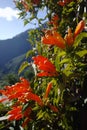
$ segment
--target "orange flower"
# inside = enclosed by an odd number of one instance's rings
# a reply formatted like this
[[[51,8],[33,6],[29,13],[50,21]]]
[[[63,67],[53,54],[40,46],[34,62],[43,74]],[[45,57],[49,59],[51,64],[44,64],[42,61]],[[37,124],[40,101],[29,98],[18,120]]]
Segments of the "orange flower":
[[[25,119],[22,125],[23,128],[26,126],[31,119],[29,117],[25,118]]]
[[[74,0],[62,0],[64,1],[59,1],[58,3],[60,6],[64,6],[69,3],[73,1]]]
[[[11,86],[7,86],[6,85],[5,90],[1,90],[0,92],[4,95],[8,97],[10,100],[10,96],[14,95],[13,96],[14,99],[16,94],[17,97],[15,98],[18,98],[17,93],[18,95],[28,91],[32,91],[31,86],[30,88],[30,83],[25,79],[24,78],[20,78],[20,81],[22,82],[19,82],[14,85]],[[11,99],[12,99],[12,98],[11,97]]]
[[[52,18],[53,21],[58,21],[59,19],[58,15],[56,14],[54,14]]]
[[[73,34],[71,30],[71,28],[68,29],[68,34],[64,36],[66,37],[64,38],[68,46],[69,46],[73,45],[74,41]]]
[[[8,97],[9,100],[18,99],[19,101],[20,98],[24,98],[24,94],[28,92],[32,92],[32,90],[30,86],[30,84],[26,79],[22,78],[20,78],[21,82],[19,82],[14,85],[10,86],[6,86],[4,91],[3,89],[1,92],[1,93],[7,97]]]
[[[38,5],[40,2],[40,0],[32,0],[32,3]]]
[[[23,117],[28,117],[31,113],[32,112],[32,108],[31,107],[27,107],[29,108],[25,108],[27,109],[25,110],[23,115],[25,116]]]
[[[74,38],[76,38],[76,36],[80,33],[81,33],[85,26],[85,21],[83,20],[81,20],[76,27],[74,34]]]
[[[33,100],[37,102],[38,104],[42,106],[43,104],[41,98],[37,95],[32,93],[32,88],[31,90],[30,84],[26,79],[22,78],[20,78],[21,82],[16,83],[15,85],[9,86],[6,87],[6,90],[3,90],[0,92],[6,96],[8,97],[6,98],[3,98],[2,101],[8,100],[6,99],[9,98],[7,99],[12,100],[17,99],[18,101],[17,102],[21,103],[25,103],[29,101],[29,100]]]
[[[48,23],[52,25],[53,25],[53,26],[56,30],[58,26],[59,16],[56,14],[54,14],[50,22]]]
[[[18,107],[15,107],[6,114],[10,115],[8,119],[9,120],[19,120],[23,117],[22,112],[22,107],[20,106],[16,106]]]
[[[22,107],[21,106],[15,107],[17,106],[13,107],[14,108],[7,113],[11,115],[13,114],[20,113],[22,111]]]
[[[37,95],[30,92],[25,95],[26,100],[33,100],[37,102],[40,106],[43,106],[43,103],[41,98]]]
[[[26,2],[23,0],[21,0],[21,3],[24,7],[27,13],[29,11],[29,7],[27,3],[28,2]]]
[[[50,103],[48,103],[48,107],[54,112],[58,112],[58,108]]]
[[[24,119],[25,118],[23,123],[22,126],[23,128],[27,125],[30,120],[31,120],[30,115],[32,111],[32,109],[33,108],[30,107],[26,108],[26,109],[23,114]]]
[[[52,87],[52,82],[49,82],[47,87],[46,90],[44,98],[47,98]]]
[[[51,45],[55,45],[62,49],[66,48],[65,47],[65,41],[60,34],[55,31],[52,31],[52,34],[45,34],[45,36],[41,38],[42,43]]]
[[[38,56],[31,58],[34,60],[34,64],[35,64],[39,67],[37,68],[43,71],[39,73],[38,72],[37,76],[57,76],[58,74],[55,67],[46,57],[38,55]]]
[[[69,46],[73,45],[74,41],[77,36],[77,35],[81,33],[85,26],[85,21],[83,20],[81,20],[76,27],[76,28],[73,35],[71,28],[68,29],[68,34],[66,34],[64,39],[65,39],[67,45]]]
[[[30,88],[30,83],[25,79],[24,78],[20,78],[21,82],[19,82],[14,85],[10,86],[6,86],[5,90],[1,90],[0,92],[6,96],[8,97],[6,98],[4,98],[0,101],[4,101],[8,99],[14,101],[12,100],[16,99],[14,103],[14,106],[12,108],[12,110],[11,110],[7,113],[9,116],[8,120],[20,120],[22,118],[27,118],[27,116],[30,121],[30,118],[28,117],[32,111],[31,107],[28,107],[23,113],[22,115],[22,106],[19,106],[24,104],[29,101],[32,100],[38,103],[41,107],[43,106],[43,102],[41,98],[37,95],[33,93],[31,87]],[[26,121],[24,121],[24,124],[26,124]]]
[[[57,3],[61,6],[65,6],[65,2],[64,1],[60,1]]]

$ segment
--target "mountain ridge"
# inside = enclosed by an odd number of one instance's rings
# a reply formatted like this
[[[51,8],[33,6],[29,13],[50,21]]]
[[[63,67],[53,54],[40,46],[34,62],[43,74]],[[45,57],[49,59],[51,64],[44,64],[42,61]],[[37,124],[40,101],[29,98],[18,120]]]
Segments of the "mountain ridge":
[[[26,55],[27,51],[32,50],[32,46],[30,42],[29,41],[29,31],[35,30],[33,29],[28,29],[30,30],[27,30],[19,34],[18,34],[12,38],[1,40],[0,41],[0,80],[4,78],[2,77],[6,77],[9,74],[14,73],[12,74],[17,74],[18,72],[18,70],[22,62],[26,60],[25,57],[25,53]],[[43,28],[41,27],[46,28],[47,26],[47,24],[45,23],[40,27],[34,29],[41,30]],[[31,61],[31,57],[27,59],[29,60],[27,61]]]
[[[4,65],[11,60],[16,57],[21,55],[25,53],[29,50],[31,49],[31,45],[27,39],[28,39],[28,32],[29,30],[26,31],[21,33],[10,39],[4,40],[0,40],[0,66],[2,69]]]

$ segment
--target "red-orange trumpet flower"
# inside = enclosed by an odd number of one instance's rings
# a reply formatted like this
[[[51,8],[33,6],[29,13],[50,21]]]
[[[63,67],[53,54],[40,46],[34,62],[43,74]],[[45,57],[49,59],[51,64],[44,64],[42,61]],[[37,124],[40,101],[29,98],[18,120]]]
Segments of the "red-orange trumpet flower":
[[[61,6],[66,6],[64,5],[68,4],[74,0],[61,0],[57,2],[59,3],[58,4]]]
[[[69,46],[73,45],[74,41],[73,33],[72,32],[71,28],[68,29],[68,34],[66,34],[64,39],[65,39],[67,45]]]
[[[77,24],[74,34],[74,38],[76,38],[78,34],[80,34],[83,30],[85,26],[85,22],[86,21],[82,20]]]
[[[42,43],[51,45],[55,45],[62,49],[66,48],[65,47],[65,41],[59,33],[55,31],[52,31],[51,34],[49,33],[50,34],[46,33],[44,37],[43,36],[41,40],[42,42]]]
[[[44,97],[45,98],[47,98],[49,94],[52,87],[52,82],[49,82],[47,86],[46,91]]]
[[[1,103],[2,102],[8,99],[11,100],[17,99],[17,102],[20,103],[25,103],[29,101],[30,100],[32,100],[36,102],[40,105],[41,105],[42,107],[43,103],[40,97],[32,92],[32,90],[30,86],[30,84],[26,79],[22,78],[20,78],[21,82],[19,82],[14,85],[10,86],[6,86],[5,90],[1,90],[0,93],[6,96],[8,98],[1,99]]]
[[[55,66],[48,60],[49,59],[43,56],[39,55],[38,56],[31,58],[34,60],[34,64],[36,64],[39,70],[40,70],[42,71],[38,73],[37,76],[41,76],[39,77],[46,76],[57,76],[58,75],[58,71],[57,73]]]
[[[7,113],[9,116],[8,120],[19,120],[23,117],[22,112],[22,107],[20,106],[16,106],[18,107],[13,107],[12,110],[11,110]]]

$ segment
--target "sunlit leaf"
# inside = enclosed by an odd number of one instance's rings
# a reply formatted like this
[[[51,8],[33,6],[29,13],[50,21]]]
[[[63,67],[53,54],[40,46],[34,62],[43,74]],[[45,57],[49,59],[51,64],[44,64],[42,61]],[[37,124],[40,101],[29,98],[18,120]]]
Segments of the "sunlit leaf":
[[[70,107],[70,111],[76,111],[78,109],[75,107]]]
[[[38,119],[42,118],[43,114],[43,111],[41,109],[37,114]]]
[[[87,50],[84,49],[84,50],[77,52],[76,54],[80,56],[81,57],[82,57],[87,54]]]
[[[66,52],[65,51],[61,51],[58,55],[59,57],[64,56],[65,56]]]
[[[73,72],[72,73],[72,68],[71,64],[68,64],[64,70],[63,69],[63,73],[67,76],[71,75]]]
[[[38,111],[37,117],[39,118],[36,119],[40,119],[44,117],[45,112],[42,112],[42,109],[39,113]]]
[[[24,21],[24,25],[27,25],[29,23],[28,19],[25,19]]]
[[[79,34],[76,38],[74,43],[74,47],[77,47],[81,41],[84,37],[87,37],[87,33],[85,32],[83,32]]]
[[[26,61],[22,63],[18,71],[18,74],[20,74],[25,68],[29,66],[29,63]]]
[[[33,50],[29,50],[26,54],[26,58],[28,58],[34,54],[34,51]]]
[[[63,64],[71,62],[70,61],[70,59],[69,58],[65,58],[62,60],[61,61],[59,64]]]

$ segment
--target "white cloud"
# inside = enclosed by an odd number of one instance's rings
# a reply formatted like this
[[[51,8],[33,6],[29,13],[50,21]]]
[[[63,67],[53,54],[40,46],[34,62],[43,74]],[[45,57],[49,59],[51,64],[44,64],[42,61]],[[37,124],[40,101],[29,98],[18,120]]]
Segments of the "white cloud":
[[[4,8],[0,8],[0,18],[4,18],[9,21],[12,21],[14,17],[15,18],[18,18],[19,16],[18,15],[19,11],[11,8],[12,7],[8,7]]]

